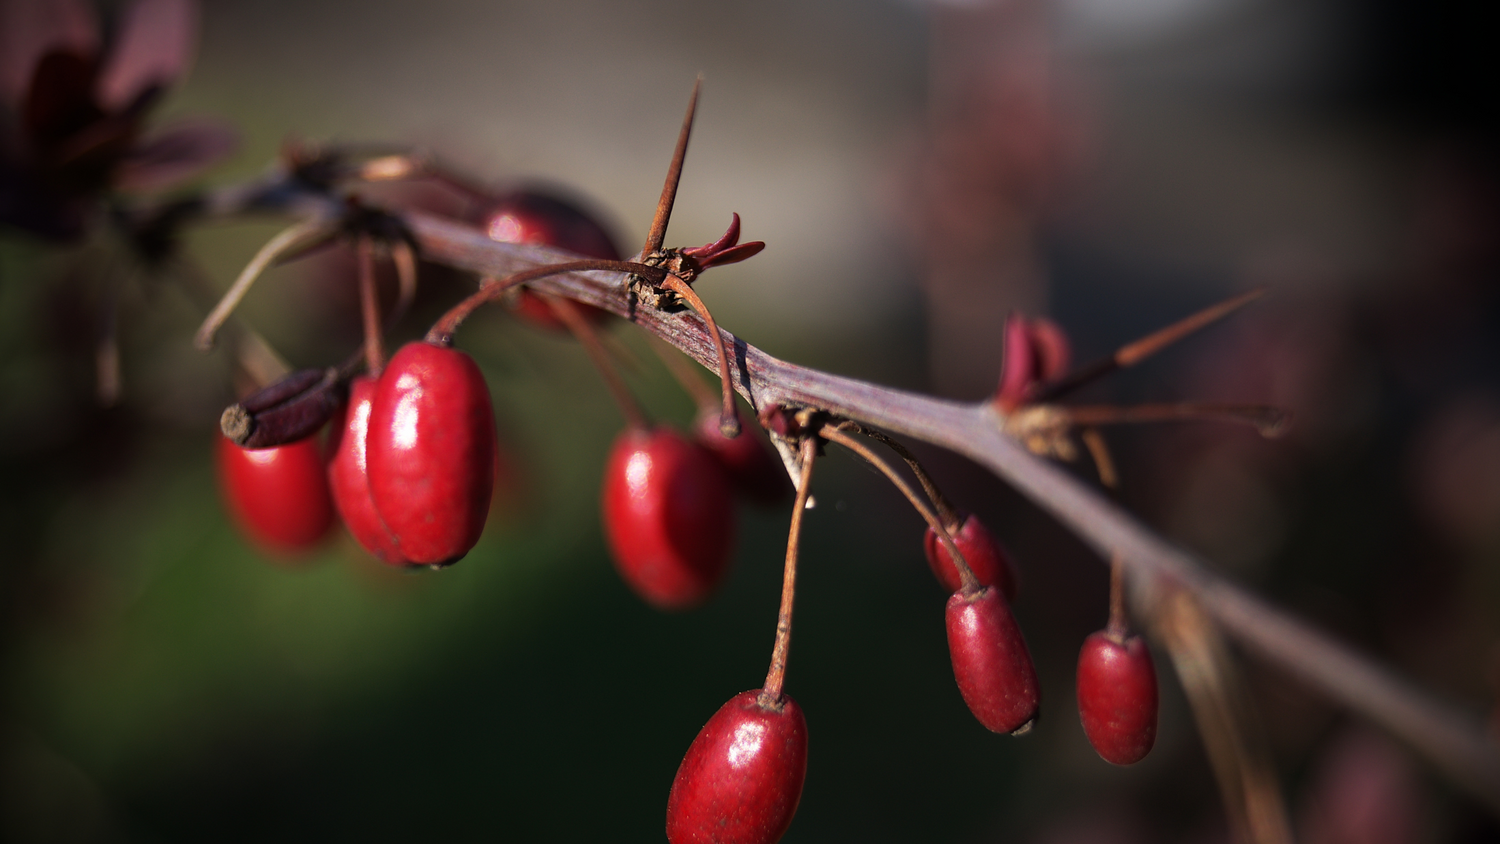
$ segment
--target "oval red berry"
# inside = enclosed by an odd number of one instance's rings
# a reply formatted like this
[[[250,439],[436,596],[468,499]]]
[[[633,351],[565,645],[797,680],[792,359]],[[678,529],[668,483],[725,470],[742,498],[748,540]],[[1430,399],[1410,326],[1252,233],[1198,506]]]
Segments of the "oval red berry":
[[[946,609],[947,634],[956,682],[969,709],[986,728],[998,733],[1017,733],[1029,728],[1036,716],[1039,705],[1039,687],[1034,667],[1020,630],[1007,604],[996,587],[986,587],[971,597],[956,591],[949,599]]]
[[[1154,744],[1158,712],[1158,691],[1153,662],[1149,651],[1140,636],[1133,636],[1120,643],[1103,631],[1092,633],[1086,640],[1080,652],[1077,679],[1077,694],[1082,725],[1091,743],[1102,758],[1116,765],[1133,764],[1146,756]]]
[[[393,356],[377,383],[371,401],[366,454],[370,491],[375,507],[394,539],[401,555],[415,564],[446,565],[464,556],[480,538],[493,491],[496,438],[490,395],[477,365],[463,352],[423,342],[408,343]]]
[[[367,464],[367,437],[371,405],[377,381],[369,376],[359,376],[350,381],[347,405],[330,435],[328,475],[333,502],[346,527],[358,543],[376,558],[390,565],[403,566],[410,563],[401,553],[395,539],[376,510],[370,491]]]
[[[762,437],[749,430],[743,430],[736,438],[727,438],[720,431],[720,410],[716,407],[699,415],[694,426],[694,439],[706,449],[723,471],[735,490],[756,504],[771,505],[786,499],[792,488],[789,478],[781,462],[772,452]]]
[[[790,825],[798,805],[806,776],[807,736],[805,717],[796,702],[783,693],[778,707],[762,706],[758,689],[739,694],[721,707],[700,731],[687,752],[675,776],[667,804],[666,833],[670,844],[773,844],[782,837]]]
[[[976,515],[967,514],[952,538],[981,585],[998,587],[1007,601],[1014,601],[1018,590],[1018,578],[1014,564]],[[929,525],[924,536],[924,547],[929,566],[943,587],[950,593],[958,591],[962,587],[959,573],[945,545]]]
[[[217,445],[216,458],[222,496],[233,519],[244,534],[262,550],[278,556],[294,555],[308,550],[320,543],[333,523],[333,508],[323,467],[323,459],[315,436],[284,445],[262,449],[243,449],[220,435]]]
[[[603,494],[603,520],[613,560],[622,577],[630,587],[655,607],[672,610],[689,608],[704,601],[727,573],[734,530],[733,498],[722,472],[704,450],[669,428],[650,430],[628,429],[616,439],[606,466]]]

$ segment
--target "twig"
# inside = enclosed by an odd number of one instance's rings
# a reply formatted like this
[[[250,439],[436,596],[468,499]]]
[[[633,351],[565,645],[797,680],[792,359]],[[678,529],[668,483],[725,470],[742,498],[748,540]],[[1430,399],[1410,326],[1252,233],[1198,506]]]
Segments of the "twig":
[[[1429,758],[1453,780],[1500,813],[1500,753],[1473,718],[1433,699],[1383,668],[1212,572],[1194,556],[1173,546],[1057,466],[1035,457],[1002,432],[1004,417],[988,403],[966,404],[894,389],[787,363],[758,350],[720,329],[726,347],[734,350],[735,387],[756,410],[770,404],[814,408],[949,449],[986,467],[1050,513],[1108,560],[1115,556],[1149,593],[1160,583],[1192,592],[1202,609],[1248,649],[1393,732]],[[673,345],[711,371],[717,370],[717,355],[703,320],[691,312],[666,313],[653,309],[633,309],[620,272],[564,273],[533,283],[533,287],[612,311]],[[404,218],[426,259],[486,275],[505,275],[516,270],[573,257],[557,250],[500,243],[466,225],[413,211]]]

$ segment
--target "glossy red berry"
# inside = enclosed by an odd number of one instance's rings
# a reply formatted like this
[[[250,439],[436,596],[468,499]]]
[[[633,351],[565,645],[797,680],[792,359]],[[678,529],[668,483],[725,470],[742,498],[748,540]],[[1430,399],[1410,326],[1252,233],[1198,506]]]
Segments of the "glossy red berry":
[[[483,227],[490,238],[501,242],[545,245],[567,250],[588,257],[619,261],[621,254],[608,233],[590,214],[573,203],[555,196],[535,191],[523,190],[504,196],[484,214]],[[567,330],[566,326],[555,314],[549,304],[522,287],[510,301],[514,311],[537,325],[561,331]],[[575,303],[575,307],[589,320],[596,323],[608,317],[608,312],[582,303]]]
[[[799,802],[806,774],[807,734],[805,718],[797,703],[784,693],[776,707],[762,705],[760,689],[741,693],[722,706],[699,732],[678,769],[668,800],[666,830],[670,844],[773,844],[782,837],[790,825]]]
[[[1158,712],[1158,691],[1153,662],[1149,651],[1139,636],[1131,636],[1122,642],[1104,630],[1088,636],[1080,652],[1077,680],[1077,694],[1082,725],[1091,743],[1102,758],[1116,765],[1133,764],[1146,756],[1154,744]]]
[[[412,342],[395,353],[377,383],[371,400],[366,456],[371,498],[402,556],[416,565],[444,565],[462,558],[477,542],[488,514],[495,474],[496,433],[489,393],[479,368],[466,353],[425,342]]]
[[[334,514],[320,451],[316,436],[272,448],[244,449],[220,436],[217,444],[216,459],[222,495],[233,519],[244,534],[263,550],[276,555],[296,555],[318,545],[332,526]]]
[[[705,450],[669,428],[627,429],[616,439],[606,466],[603,493],[603,520],[613,560],[623,579],[645,600],[661,609],[685,609],[703,602],[726,574],[734,531],[733,499],[725,476]]]
[[[1024,732],[1036,718],[1039,705],[1039,687],[1034,667],[1020,630],[1006,602],[996,587],[986,587],[971,596],[956,591],[949,599],[946,609],[947,634],[955,677],[964,700],[977,719],[991,731],[1002,733]]]
[[[1007,601],[1014,601],[1018,588],[1018,579],[1014,564],[976,515],[966,514],[952,538],[981,585],[998,587]],[[927,560],[935,576],[948,592],[957,592],[961,587],[959,573],[945,545],[929,525],[924,537],[924,546]]]
[[[367,465],[367,436],[372,398],[376,388],[376,379],[366,376],[357,376],[349,385],[348,401],[342,416],[332,430],[329,443],[328,480],[334,504],[346,527],[359,544],[378,559],[390,565],[401,566],[409,564],[375,507],[370,490]]]
[[[741,434],[734,438],[724,437],[720,429],[720,412],[717,407],[699,414],[694,426],[694,439],[705,448],[724,472],[735,491],[757,504],[775,504],[785,499],[792,488],[786,470],[761,437],[742,426]]]

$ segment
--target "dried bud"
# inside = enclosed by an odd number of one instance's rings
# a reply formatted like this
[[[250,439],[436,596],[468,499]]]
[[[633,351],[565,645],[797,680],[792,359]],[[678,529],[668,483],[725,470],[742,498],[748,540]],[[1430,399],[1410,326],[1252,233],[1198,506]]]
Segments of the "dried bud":
[[[220,424],[224,437],[244,448],[267,448],[296,441],[312,435],[327,422],[343,401],[347,386],[335,367],[324,370],[311,369],[294,372],[226,409],[221,417]]]

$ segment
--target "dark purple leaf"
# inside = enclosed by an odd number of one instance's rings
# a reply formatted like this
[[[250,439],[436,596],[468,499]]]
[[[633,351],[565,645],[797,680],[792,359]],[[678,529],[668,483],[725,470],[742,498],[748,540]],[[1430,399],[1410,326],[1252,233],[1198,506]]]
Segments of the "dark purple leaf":
[[[150,191],[163,189],[196,175],[227,157],[237,149],[239,140],[237,132],[227,124],[206,120],[198,120],[190,123],[180,123],[143,140],[126,155],[115,172],[113,180],[115,187],[122,190]]]
[[[139,0],[126,9],[121,19],[118,37],[112,47],[99,80],[98,95],[100,104],[108,111],[117,111],[133,103],[142,92],[154,87],[166,87],[185,74],[195,48],[198,26],[198,8],[192,0]]]
[[[32,153],[44,156],[50,155],[57,145],[99,119],[102,114],[94,103],[92,93],[95,76],[95,65],[91,57],[73,52],[54,51],[44,54],[36,66],[31,85],[22,102],[22,125]]]
[[[0,106],[7,105],[19,109],[31,85],[34,71],[42,56],[51,51],[64,51],[85,56],[96,55],[99,49],[98,24],[92,5],[85,0],[0,0]]]

